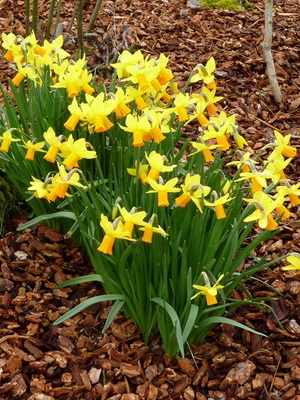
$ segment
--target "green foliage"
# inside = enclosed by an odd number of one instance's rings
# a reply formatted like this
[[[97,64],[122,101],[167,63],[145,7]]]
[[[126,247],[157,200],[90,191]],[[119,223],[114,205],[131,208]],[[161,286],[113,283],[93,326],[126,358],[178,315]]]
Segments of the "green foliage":
[[[0,233],[3,223],[3,219],[5,215],[9,210],[14,199],[13,188],[7,177],[7,176],[0,168]],[[1,168],[1,163],[0,166]]]
[[[121,308],[139,326],[146,342],[155,328],[159,330],[166,352],[173,357],[179,352],[183,355],[187,344],[199,344],[216,323],[229,323],[252,330],[230,319],[231,310],[246,302],[233,299],[232,292],[260,270],[278,261],[255,257],[253,253],[260,244],[274,235],[280,218],[288,218],[289,212],[283,204],[291,196],[294,205],[299,203],[300,185],[290,185],[282,171],[296,154],[296,150],[288,145],[290,137],[275,132],[276,139],[262,150],[269,154],[267,159],[243,150],[247,143],[239,133],[234,116],[218,110],[214,104],[222,98],[216,96],[216,85],[214,81],[215,61],[211,57],[205,66],[200,64],[193,70],[183,90],[179,91],[165,56],[154,59],[143,56],[141,52],[124,51],[114,66],[116,70],[108,87],[101,83],[96,88],[83,58],[76,62],[64,61],[52,55],[68,56],[57,46],[63,42],[57,37],[54,53],[50,43],[39,47],[33,35],[18,47],[9,45],[16,38],[4,36],[8,57],[27,60],[28,64],[19,72],[10,85],[13,98],[3,92],[5,108],[0,116],[0,156],[6,163],[6,171],[21,197],[27,200],[37,216],[30,224],[45,220],[54,221],[69,236],[78,233],[95,270],[94,276],[73,279],[60,287],[90,280],[100,281],[107,294],[86,300],[57,320],[61,323],[94,303],[109,300],[115,301],[105,325],[105,330]],[[184,126],[194,120],[199,122],[199,133],[193,142],[183,133]],[[191,90],[190,84],[204,81],[200,92]],[[256,220],[262,230],[252,237],[251,232]],[[257,306],[257,299],[248,299],[251,304]],[[240,269],[249,259],[248,268]]]
[[[236,11],[240,11],[245,10],[245,9],[250,7],[251,4],[247,1],[233,0],[201,0],[200,2],[202,6],[203,6],[208,9],[222,9]]]

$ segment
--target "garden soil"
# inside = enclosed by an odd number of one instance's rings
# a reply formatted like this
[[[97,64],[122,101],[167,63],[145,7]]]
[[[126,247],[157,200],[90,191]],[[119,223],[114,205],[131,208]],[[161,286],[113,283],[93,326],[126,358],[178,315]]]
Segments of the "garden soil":
[[[142,335],[131,320],[120,314],[116,318],[107,332],[101,333],[111,307],[110,303],[97,304],[60,326],[52,325],[58,317],[83,300],[102,293],[101,287],[93,283],[86,283],[58,291],[55,286],[67,279],[92,272],[92,268],[82,255],[81,248],[58,232],[41,225],[16,233],[16,227],[26,220],[21,216],[16,216],[7,221],[7,230],[0,240],[0,400],[12,399],[49,400],[55,399],[118,400],[158,399],[237,400],[273,400],[300,399],[300,275],[293,271],[283,272],[279,264],[274,269],[261,271],[245,288],[253,298],[270,296],[275,298],[260,309],[249,306],[241,307],[232,314],[232,318],[266,335],[253,334],[228,325],[222,325],[214,329],[203,344],[191,348],[184,358],[170,359],[163,351],[158,336],[154,333],[147,345],[143,343]],[[151,56],[163,52],[170,57],[170,65],[181,87],[193,68],[200,62],[205,63],[211,55],[216,59],[218,94],[224,97],[217,106],[230,114],[235,113],[242,133],[247,139],[250,151],[256,151],[272,140],[274,128],[285,134],[292,133],[291,144],[300,149],[300,58],[300,3],[295,0],[278,0],[274,6],[274,27],[273,50],[279,83],[285,99],[279,106],[274,103],[266,75],[262,51],[264,15],[263,1],[253,1],[251,10],[241,12],[192,8],[180,0],[125,0],[105,1],[92,34],[84,36],[89,67],[97,68],[99,80],[109,81],[111,71],[109,65],[119,52],[127,48],[138,49]],[[294,207],[292,216],[281,228],[280,234],[263,245],[257,252],[257,257],[264,255],[271,259],[285,253],[300,251],[300,210]],[[24,34],[24,16],[25,2],[21,0],[0,0],[0,31]],[[76,22],[70,27],[74,2],[63,1],[59,28],[65,35],[66,51],[75,52],[77,47]],[[14,75],[13,67],[2,59],[0,67],[0,79],[3,84]],[[50,4],[47,0],[39,5],[40,33],[44,30]],[[299,181],[300,164],[297,156],[287,173],[292,182]],[[95,1],[84,1],[84,24],[89,22]],[[198,128],[194,125],[185,132],[186,136],[195,137]],[[234,292],[236,299],[245,299],[245,291]]]

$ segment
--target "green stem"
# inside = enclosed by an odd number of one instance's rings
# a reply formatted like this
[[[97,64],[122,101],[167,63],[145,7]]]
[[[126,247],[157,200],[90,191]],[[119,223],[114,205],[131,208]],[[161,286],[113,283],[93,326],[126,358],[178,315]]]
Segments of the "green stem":
[[[93,12],[89,23],[86,31],[87,33],[91,32],[93,28],[99,12],[102,5],[103,0],[97,0],[95,7]]]
[[[26,0],[25,11],[25,21],[26,35],[29,35],[30,33],[30,0]]]
[[[78,0],[77,3],[77,31],[78,41],[79,57],[81,58],[83,55],[83,12],[83,0]]]
[[[32,9],[32,29],[35,33],[35,34],[37,33],[37,29],[38,11],[38,0],[33,0]]]
[[[49,40],[50,34],[53,18],[54,11],[56,0],[51,0],[50,8],[48,18],[48,20],[46,28],[45,38],[48,40]]]

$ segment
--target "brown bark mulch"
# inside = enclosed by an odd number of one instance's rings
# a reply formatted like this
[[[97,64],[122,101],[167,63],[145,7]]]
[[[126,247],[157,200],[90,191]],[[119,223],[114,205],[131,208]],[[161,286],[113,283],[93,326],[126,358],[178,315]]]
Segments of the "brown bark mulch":
[[[265,311],[249,306],[238,309],[232,318],[266,334],[267,338],[225,325],[216,328],[202,345],[192,348],[185,358],[170,360],[163,352],[158,337],[154,334],[147,345],[143,344],[142,336],[133,323],[122,315],[118,315],[111,327],[105,334],[101,333],[111,304],[99,304],[59,326],[52,325],[58,317],[83,300],[102,293],[100,285],[90,283],[59,290],[55,289],[58,283],[70,278],[92,272],[82,255],[81,248],[48,227],[40,226],[17,234],[13,228],[0,241],[0,400],[13,399],[49,400],[54,399],[120,399],[125,400],[146,399],[225,400],[248,399],[300,399],[300,276],[293,272],[283,272],[279,266],[271,270],[263,271],[246,287],[253,297],[274,296],[279,299],[268,303],[273,308],[280,324],[267,307]],[[263,35],[263,4],[261,0],[252,2],[252,10],[240,12],[188,8],[184,0],[115,0],[103,0],[103,7],[92,36],[86,38],[89,66],[98,68],[99,74],[109,72],[109,62],[116,52],[131,46],[142,50],[145,54],[156,55],[163,52],[170,56],[170,65],[181,85],[198,62],[206,62],[213,55],[217,62],[218,93],[224,97],[219,106],[227,112],[236,114],[240,130],[255,151],[271,140],[274,129],[292,134],[291,144],[300,148],[300,76],[300,35],[300,3],[295,0],[278,0],[274,7],[274,31],[273,50],[280,86],[284,95],[284,102],[279,106],[274,103],[266,75],[261,47]],[[281,235],[265,244],[257,255],[265,254],[270,258],[291,251],[299,251],[299,210],[294,210],[293,218],[282,228]],[[1,0],[0,31],[24,34],[24,0]],[[62,15],[65,33],[75,2],[64,1]],[[39,14],[44,24],[48,21],[49,0],[39,4]],[[0,81],[4,81],[13,74],[7,62],[0,65]],[[74,29],[66,38],[66,50],[76,49],[76,33]],[[300,165],[298,156],[289,172],[295,181],[299,180]],[[88,23],[95,0],[84,2],[85,18]],[[284,295],[277,294],[263,282],[273,286]],[[243,299],[243,291],[234,295]],[[15,227],[21,221],[11,221]]]

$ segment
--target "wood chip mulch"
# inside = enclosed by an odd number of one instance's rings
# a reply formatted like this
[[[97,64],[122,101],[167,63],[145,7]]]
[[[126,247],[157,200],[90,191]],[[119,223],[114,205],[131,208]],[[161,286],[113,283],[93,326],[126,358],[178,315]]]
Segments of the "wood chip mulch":
[[[81,248],[51,229],[41,226],[19,233],[13,229],[21,221],[10,221],[12,228],[0,241],[0,400],[109,399],[134,400],[138,399],[257,400],[300,400],[300,276],[293,272],[283,272],[279,266],[271,270],[263,271],[246,287],[253,297],[274,296],[279,299],[267,303],[274,311],[280,323],[276,319],[270,309],[260,310],[249,306],[238,309],[232,316],[235,320],[266,334],[267,338],[225,325],[216,328],[202,345],[193,348],[184,358],[170,360],[163,352],[158,337],[154,334],[146,346],[143,341],[141,334],[132,322],[120,314],[105,335],[101,332],[112,304],[99,304],[59,326],[52,325],[56,319],[82,300],[103,293],[99,284],[87,283],[60,290],[55,289],[58,283],[70,278],[93,272],[81,254]],[[300,56],[300,3],[296,0],[277,0],[274,6],[274,30],[273,51],[280,85],[284,95],[284,102],[279,106],[274,104],[266,75],[261,46],[263,38],[264,5],[262,0],[252,1],[252,10],[237,13],[223,10],[204,10],[187,7],[186,0],[105,0],[94,30],[95,35],[87,38],[88,60],[91,67],[97,67],[101,73],[108,70],[110,59],[119,51],[132,45],[146,54],[156,55],[164,51],[170,58],[170,65],[181,85],[196,64],[214,56],[218,66],[217,77],[218,93],[224,97],[219,106],[229,113],[236,113],[241,133],[256,151],[272,139],[273,129],[292,134],[291,144],[300,149]],[[266,254],[269,259],[290,251],[300,251],[299,210],[295,210],[292,219],[282,229],[280,237],[270,240],[257,255]],[[24,18],[25,0],[0,0],[0,31],[24,34]],[[74,2],[66,0],[62,4],[62,19],[68,51],[76,48],[76,33],[74,29],[69,36],[65,32],[71,18]],[[42,25],[46,24],[50,1],[38,2]],[[1,83],[14,74],[6,62],[0,64],[0,77]],[[294,181],[299,181],[300,165],[298,156],[289,172]],[[88,23],[96,0],[84,1],[85,18]],[[271,285],[284,295],[279,294],[263,283]],[[237,298],[243,298],[243,292],[236,292]]]

